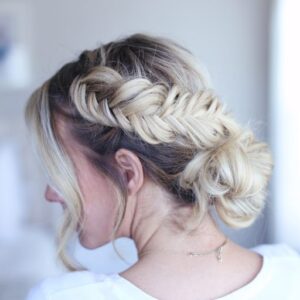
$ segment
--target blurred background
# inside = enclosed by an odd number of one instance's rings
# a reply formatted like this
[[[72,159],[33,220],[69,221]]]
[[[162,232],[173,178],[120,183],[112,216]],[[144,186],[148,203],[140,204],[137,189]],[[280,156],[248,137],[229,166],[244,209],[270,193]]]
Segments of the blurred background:
[[[24,299],[30,287],[45,277],[65,271],[56,259],[54,238],[56,228],[62,214],[61,208],[43,200],[45,180],[32,150],[26,131],[23,114],[24,106],[31,92],[65,63],[76,58],[82,50],[94,48],[105,42],[133,33],[140,32],[169,37],[188,48],[207,67],[212,84],[218,94],[241,124],[251,127],[259,138],[269,143],[273,153],[275,165],[266,207],[260,218],[249,228],[241,230],[230,229],[220,223],[224,231],[234,240],[247,248],[266,243],[286,243],[300,251],[300,204],[298,182],[300,144],[299,97],[300,43],[299,39],[300,19],[300,2],[290,0],[221,0],[152,1],[90,0],[81,1],[67,0],[0,0],[0,300]],[[81,248],[75,240],[72,250],[76,258],[85,266],[97,272],[119,272],[128,267],[117,255],[110,244],[94,251]],[[130,265],[136,261],[136,254],[133,242],[128,239],[120,239],[115,243]]]

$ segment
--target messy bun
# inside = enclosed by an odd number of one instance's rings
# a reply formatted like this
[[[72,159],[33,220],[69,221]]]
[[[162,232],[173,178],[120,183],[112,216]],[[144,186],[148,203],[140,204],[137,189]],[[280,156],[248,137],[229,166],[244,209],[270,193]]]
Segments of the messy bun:
[[[220,218],[228,225],[235,228],[246,227],[252,224],[261,212],[265,204],[265,199],[266,187],[271,170],[271,162],[269,153],[266,144],[256,141],[252,132],[248,130],[237,130],[227,137],[223,143],[217,145],[212,149],[205,151],[200,151],[187,165],[180,178],[182,186],[186,187],[191,186],[200,199],[212,199]]]
[[[56,131],[54,117],[60,116],[66,118],[71,126],[71,133],[77,141],[92,150],[93,154],[89,159],[114,182],[119,193],[119,209],[114,228],[113,237],[122,223],[126,207],[126,191],[110,159],[119,148],[125,148],[134,152],[142,162],[146,175],[172,195],[179,210],[181,206],[189,206],[193,208],[193,218],[201,222],[208,211],[209,206],[213,203],[222,221],[233,227],[246,227],[253,223],[264,207],[266,188],[272,167],[271,157],[266,144],[256,140],[251,130],[243,128],[234,121],[210,86],[206,72],[195,60],[189,51],[170,40],[140,34],[136,34],[120,40],[106,44],[94,50],[87,50],[81,53],[78,60],[65,65],[51,78],[31,96],[26,112],[27,118],[34,126],[41,153],[47,164],[51,176],[66,200],[69,210],[61,231],[61,245],[66,242],[67,231],[77,223],[82,212],[82,198],[74,171]],[[62,245],[60,254],[67,265]],[[65,174],[65,178],[59,178],[59,174]]]

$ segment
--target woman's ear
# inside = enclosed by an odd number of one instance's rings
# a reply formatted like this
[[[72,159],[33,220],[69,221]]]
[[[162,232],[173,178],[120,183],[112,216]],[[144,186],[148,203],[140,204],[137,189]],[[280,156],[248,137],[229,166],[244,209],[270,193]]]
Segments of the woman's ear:
[[[138,156],[131,151],[123,148],[120,149],[115,152],[115,160],[117,164],[117,165],[124,177],[126,182],[128,191],[128,195],[132,195],[131,196],[135,194],[139,191],[142,186],[144,182],[144,172],[143,167],[140,160]]]

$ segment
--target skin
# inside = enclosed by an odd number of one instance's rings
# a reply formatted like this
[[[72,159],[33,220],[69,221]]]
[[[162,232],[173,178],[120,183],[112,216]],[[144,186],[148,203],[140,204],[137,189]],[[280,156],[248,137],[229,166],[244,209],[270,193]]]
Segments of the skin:
[[[179,231],[170,223],[168,215],[174,207],[174,200],[161,188],[145,177],[142,165],[138,157],[132,152],[126,149],[119,149],[115,154],[115,161],[127,184],[128,194],[128,204],[122,225],[118,233],[118,237],[128,237],[133,239],[136,245],[139,259],[133,266],[119,274],[150,295],[159,299],[214,299],[230,293],[242,287],[254,279],[262,267],[263,259],[260,255],[247,249],[241,247],[230,240],[223,249],[223,263],[218,263],[214,254],[200,257],[189,257],[183,254],[186,251],[198,251],[205,252],[214,249],[224,242],[224,235],[218,227],[212,217],[208,214],[203,222],[192,235],[183,231]],[[79,183],[84,199],[85,223],[79,237],[80,242],[85,248],[94,249],[108,243],[113,224],[116,208],[116,196],[113,184],[106,176],[98,172],[86,159],[82,146],[72,139],[64,122],[57,120],[58,130],[64,142],[65,147],[76,168]],[[45,192],[45,198],[49,201],[64,204],[63,198],[48,185]],[[185,209],[184,214],[190,213],[189,209]]]

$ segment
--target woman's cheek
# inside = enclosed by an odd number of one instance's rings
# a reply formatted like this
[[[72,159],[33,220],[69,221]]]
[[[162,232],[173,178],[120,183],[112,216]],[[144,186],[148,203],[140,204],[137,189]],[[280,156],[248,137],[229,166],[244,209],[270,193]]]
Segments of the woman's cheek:
[[[85,205],[85,219],[82,230],[79,236],[82,246],[92,249],[102,246],[110,241],[111,233],[113,229],[115,214],[115,208],[112,204],[112,199],[103,199],[91,202]]]

